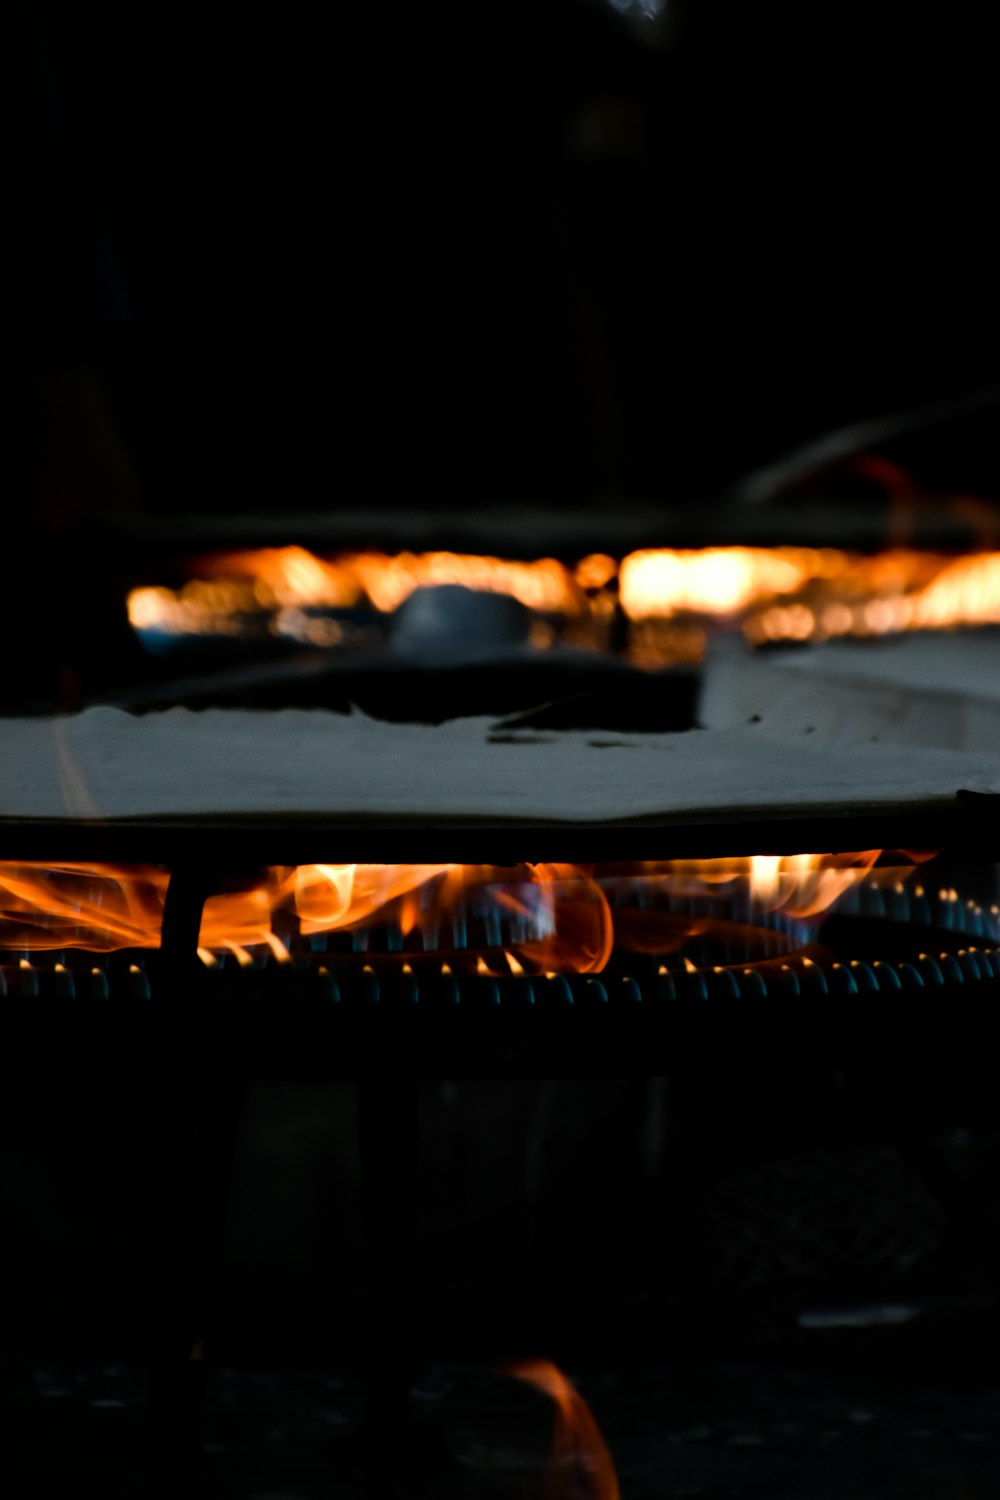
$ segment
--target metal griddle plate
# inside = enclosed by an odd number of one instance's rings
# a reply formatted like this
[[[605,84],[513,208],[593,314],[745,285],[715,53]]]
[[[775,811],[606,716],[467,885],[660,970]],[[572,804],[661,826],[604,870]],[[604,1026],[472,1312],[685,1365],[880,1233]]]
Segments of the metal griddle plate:
[[[488,863],[508,866],[525,861],[611,862],[671,858],[683,859],[864,849],[941,850],[943,861],[954,865],[1000,861],[1000,795],[960,790],[953,796],[889,804],[863,800],[836,808],[822,805],[683,812],[656,820],[602,822],[510,821],[415,816],[407,820],[317,815],[283,819],[242,815],[237,819],[140,817],[114,820],[0,818],[0,859],[33,861],[96,860],[118,863],[153,863],[208,872],[258,868],[262,863],[292,865],[328,861],[335,849],[337,859],[385,863],[410,862]]]

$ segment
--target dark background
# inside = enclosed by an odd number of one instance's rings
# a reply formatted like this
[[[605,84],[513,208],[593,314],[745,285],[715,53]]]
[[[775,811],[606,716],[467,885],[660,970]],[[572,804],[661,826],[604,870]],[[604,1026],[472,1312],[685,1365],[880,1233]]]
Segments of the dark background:
[[[63,100],[40,180],[29,160],[27,195],[55,177],[56,188],[11,221],[29,250],[24,282],[13,282],[29,353],[76,354],[96,365],[138,475],[133,498],[162,511],[356,507],[367,501],[472,505],[518,498],[575,504],[631,496],[674,501],[713,490],[804,437],[861,416],[972,388],[997,370],[994,54],[989,7],[963,0],[827,0],[814,4],[673,0],[656,20],[624,17],[602,0],[287,8],[250,15],[244,7],[17,1],[13,13],[44,42]]]

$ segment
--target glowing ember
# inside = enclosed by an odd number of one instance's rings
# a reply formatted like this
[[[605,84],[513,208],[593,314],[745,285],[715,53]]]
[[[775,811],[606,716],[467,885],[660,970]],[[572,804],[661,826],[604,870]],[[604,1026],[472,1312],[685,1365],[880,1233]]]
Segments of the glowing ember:
[[[596,1422],[586,1403],[563,1373],[552,1363],[540,1359],[519,1363],[508,1368],[507,1373],[534,1386],[552,1398],[556,1411],[552,1448],[549,1463],[547,1493],[551,1500],[567,1500],[571,1496],[591,1500],[620,1500],[620,1491],[613,1461]]]
[[[200,934],[202,957],[229,951],[242,963],[251,963],[250,949],[265,947],[279,959],[288,958],[286,941],[296,934],[304,939],[339,931],[389,927],[422,952],[450,955],[452,961],[485,973],[590,973],[603,971],[614,949],[668,954],[705,929],[707,917],[742,896],[760,913],[778,910],[803,921],[820,915],[862,879],[898,882],[908,869],[874,867],[880,851],[854,853],[600,865],[315,864],[269,868],[252,883],[211,897],[205,904]],[[55,865],[0,862],[0,946],[13,952],[80,948],[95,951],[158,947],[169,874],[162,867],[74,863]],[[700,901],[706,915],[684,915],[693,900]]]

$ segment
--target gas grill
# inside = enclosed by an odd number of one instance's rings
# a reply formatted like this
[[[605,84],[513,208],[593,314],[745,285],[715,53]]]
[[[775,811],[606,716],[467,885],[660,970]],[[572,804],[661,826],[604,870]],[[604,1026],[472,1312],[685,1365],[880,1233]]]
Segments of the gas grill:
[[[1000,1039],[1000,698],[991,679],[1000,621],[1000,519],[995,458],[996,385],[956,395],[951,383],[990,377],[982,315],[995,279],[978,189],[988,133],[967,128],[978,64],[903,151],[891,78],[935,77],[936,55],[989,56],[930,16],[827,23],[805,97],[787,90],[784,17],[699,27],[693,6],[618,0],[481,13],[426,6],[338,27],[332,50],[271,26],[241,30],[242,67],[201,16],[196,72],[139,25],[130,69],[109,67],[114,19],[18,21],[27,165],[14,224],[30,286],[14,353],[24,392],[12,458],[14,571],[6,589],[7,678],[0,735],[0,998],[9,1064],[72,1101],[43,1124],[50,1139],[103,1088],[116,1144],[115,1081],[147,1081],[156,1148],[126,1158],[151,1184],[149,1482],[151,1500],[197,1494],[203,1388],[245,1083],[263,1077],[356,1085],[368,1304],[360,1299],[370,1398],[354,1454],[376,1481],[406,1478],[435,1460],[412,1425],[407,1376],[416,1345],[420,1084],[650,1078],[632,1198],[608,1238],[661,1225],[684,1300],[699,1301],[685,1260],[694,1184],[759,1143],[820,1129],[892,1144],[951,1218],[969,1282],[1000,1286],[1000,1216],[968,1157],[957,1172],[931,1140],[938,1126],[1000,1131],[995,1065]],[[341,62],[343,229],[333,258],[311,206],[328,161],[330,56]],[[431,860],[383,899],[355,905],[355,873]],[[740,131],[688,128],[721,80]],[[493,1213],[546,1205],[536,1161]],[[38,1277],[74,1263],[57,1209]],[[922,219],[901,276],[893,241],[919,199]],[[572,1122],[583,1180],[600,1128]],[[837,416],[850,425],[744,471]],[[703,1492],[657,1463],[654,1486]],[[180,78],[188,108],[180,134],[170,107]],[[91,1181],[120,1182],[116,1148]],[[545,1130],[532,1119],[527,1155],[541,1159]],[[451,1243],[483,1244],[464,1222]],[[934,189],[936,160],[956,192]]]
[[[856,1116],[877,1139],[893,1141],[935,1195],[985,1244],[991,1239],[976,1193],[952,1177],[927,1145],[933,1126],[955,1123],[1000,1125],[993,1063],[1000,1039],[1000,913],[998,796],[976,788],[983,759],[949,762],[969,791],[929,770],[921,792],[899,795],[891,744],[863,764],[852,802],[788,789],[761,746],[735,738],[684,736],[687,768],[649,763],[630,815],[546,815],[546,800],[558,777],[522,795],[520,769],[508,759],[504,787],[517,790],[515,815],[477,813],[474,800],[491,770],[479,764],[486,747],[545,743],[534,734],[579,723],[603,731],[552,752],[566,784],[632,791],[640,750],[624,748],[615,768],[593,758],[623,748],[626,730],[687,729],[693,723],[700,667],[693,660],[652,672],[614,655],[624,636],[608,625],[605,644],[614,650],[535,649],[526,618],[504,595],[498,609],[460,588],[447,601],[456,635],[481,616],[489,625],[481,660],[464,640],[425,641],[400,612],[403,650],[316,651],[307,659],[242,660],[177,679],[173,668],[107,700],[138,710],[180,704],[327,705],[371,693],[381,719],[444,720],[490,706],[490,712],[527,711],[448,751],[465,780],[457,791],[439,771],[424,778],[417,817],[385,770],[366,775],[366,754],[382,755],[383,741],[351,751],[362,796],[352,814],[285,815],[229,799],[248,767],[234,752],[256,725],[267,724],[277,764],[284,733],[298,746],[311,716],[241,720],[231,763],[210,762],[181,777],[203,800],[158,817],[145,799],[168,774],[143,758],[160,737],[156,718],[70,722],[47,775],[25,750],[13,782],[44,789],[44,810],[0,823],[0,858],[59,866],[63,861],[158,869],[165,885],[161,929],[110,953],[68,944],[0,950],[0,989],[10,1055],[43,1060],[46,1078],[83,1070],[97,1079],[142,1069],[154,1081],[163,1140],[155,1164],[150,1495],[175,1500],[194,1491],[207,1332],[244,1081],[258,1077],[339,1079],[358,1083],[371,1325],[365,1331],[372,1368],[362,1455],[372,1470],[423,1462],[408,1431],[409,1323],[420,1294],[406,1271],[417,1208],[417,1089],[421,1080],[667,1076],[724,1115],[744,1106],[776,1133],[788,1130],[808,1091],[815,1107],[846,1089]],[[200,947],[203,911],[216,895],[251,887],[271,860],[289,869],[344,856],[387,864],[426,860],[484,865],[498,870],[558,859],[604,870],[612,915],[626,909],[635,925],[665,923],[683,938],[660,946],[615,944],[596,965],[521,960],[540,935],[529,914],[498,906],[487,889],[448,910],[437,923],[353,922],[342,930],[312,931],[276,910],[273,944]],[[916,863],[910,879],[860,878],[825,914],[800,915],[753,896],[630,885],[628,871],[649,862],[773,858],[807,850],[919,851],[884,857],[890,865]],[[107,726],[120,738],[92,786],[85,761],[76,767],[99,811],[49,803],[49,790]],[[732,765],[755,755],[756,800],[727,802]],[[143,768],[135,785],[116,786],[117,755]],[[661,780],[688,799],[673,814],[655,800]],[[731,758],[717,778],[712,745]],[[878,770],[879,785],[865,789],[864,764]],[[435,742],[421,739],[414,758],[435,754]]]

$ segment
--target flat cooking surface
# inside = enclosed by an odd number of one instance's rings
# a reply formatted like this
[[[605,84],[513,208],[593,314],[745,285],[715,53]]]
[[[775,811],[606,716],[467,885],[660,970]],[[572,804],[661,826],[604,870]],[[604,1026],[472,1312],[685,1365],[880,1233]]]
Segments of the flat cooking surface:
[[[139,718],[106,708],[58,719],[10,720],[0,724],[0,835],[6,857],[65,856],[86,846],[123,851],[119,858],[167,859],[186,849],[197,859],[224,859],[239,848],[251,862],[329,859],[331,832],[344,830],[346,846],[335,855],[400,860],[410,834],[419,834],[422,858],[442,857],[428,849],[427,830],[457,858],[471,845],[454,830],[490,829],[491,850],[479,843],[465,858],[500,863],[505,830],[536,829],[538,849],[519,848],[515,859],[546,857],[547,827],[571,845],[559,857],[609,857],[593,844],[595,831],[616,845],[610,857],[629,857],[637,844],[620,829],[670,828],[677,836],[676,855],[882,846],[996,845],[1000,768],[996,754],[876,743],[823,745],[817,735],[764,733],[760,727],[654,736],[517,730],[474,718],[435,727],[391,724],[318,712],[173,711]],[[573,831],[586,830],[587,852],[581,852]]]

